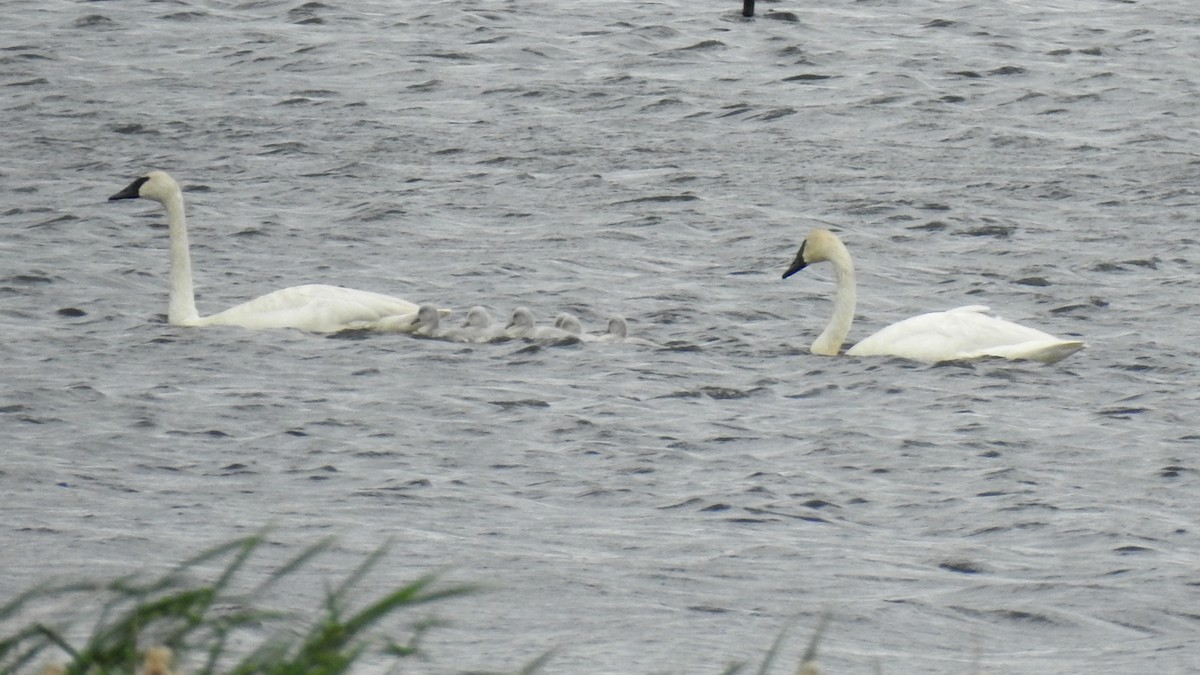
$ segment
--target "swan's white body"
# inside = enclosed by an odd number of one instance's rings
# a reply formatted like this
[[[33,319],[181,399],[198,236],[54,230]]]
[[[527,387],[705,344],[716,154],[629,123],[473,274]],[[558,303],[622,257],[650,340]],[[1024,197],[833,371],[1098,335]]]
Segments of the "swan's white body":
[[[510,321],[506,327],[507,336],[516,339],[523,339],[543,341],[553,341],[578,340],[579,336],[562,329],[548,326],[537,326],[534,316],[529,309],[522,307],[514,310]]]
[[[1082,341],[1060,339],[1042,331],[989,315],[987,306],[972,305],[941,312],[923,314],[892,324],[854,345],[845,354],[853,356],[895,356],[927,362],[976,359],[988,357],[1030,360],[1053,363],[1085,347]],[[851,256],[840,240],[828,230],[815,230],[806,239],[784,278],[812,263],[828,261],[834,265],[837,285],[833,316],[824,330],[811,345],[812,354],[837,355],[851,327],[856,303],[856,280]]]
[[[347,329],[402,330],[415,319],[418,306],[408,301],[383,294],[334,286],[315,284],[297,286],[274,291],[211,316],[201,317],[195,307],[190,256],[182,193],[177,183],[165,172],[152,171],[109,199],[145,198],[160,202],[167,211],[171,255],[168,323],[179,326],[230,325],[253,329],[294,328],[319,333],[329,333]]]
[[[416,330],[417,312],[386,316],[382,318],[373,320],[355,320],[338,330],[352,330],[361,331],[411,333]]]

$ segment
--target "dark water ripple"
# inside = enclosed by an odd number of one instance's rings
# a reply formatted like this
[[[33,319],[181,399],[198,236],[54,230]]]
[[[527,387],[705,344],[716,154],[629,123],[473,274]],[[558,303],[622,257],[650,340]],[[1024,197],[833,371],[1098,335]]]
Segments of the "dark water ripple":
[[[441,610],[454,624],[431,637],[429,672],[512,667],[559,647],[546,672],[717,672],[730,660],[759,658],[790,616],[807,630],[830,609],[822,659],[830,672],[1008,672],[1191,672],[1196,644],[1197,373],[1195,22],[1191,4],[1070,0],[957,5],[881,0],[814,6],[773,2],[747,23],[730,7],[689,3],[307,2],[66,3],[8,2],[0,58],[4,148],[0,256],[0,412],[7,541],[0,554],[6,596],[46,579],[164,567],[204,547],[270,524],[286,550],[334,533],[347,565],[387,539],[397,555],[378,581],[390,585],[449,564],[451,579],[495,582],[497,591]],[[165,325],[165,233],[153,205],[107,204],[104,199],[148,167],[171,170],[187,188],[200,308],[209,312],[281,286],[323,280],[463,309],[481,303],[498,318],[524,304],[544,319],[568,309],[597,331],[612,312],[628,316],[632,332],[668,347],[461,345],[391,336],[328,339],[295,333],[176,329]],[[777,278],[807,230],[837,226],[857,256],[861,284],[856,336],[916,312],[979,302],[1058,334],[1082,336],[1092,348],[1052,367],[993,362],[941,366],[812,357],[806,349],[827,316],[832,274],[817,267],[785,282]],[[310,607],[322,586],[316,578],[287,601]]]

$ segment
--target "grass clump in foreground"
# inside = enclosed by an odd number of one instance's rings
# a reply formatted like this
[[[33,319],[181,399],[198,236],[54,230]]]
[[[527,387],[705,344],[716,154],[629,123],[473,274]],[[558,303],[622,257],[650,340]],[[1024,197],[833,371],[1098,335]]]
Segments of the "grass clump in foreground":
[[[265,542],[263,534],[226,543],[183,562],[158,579],[140,583],[135,574],[108,582],[79,582],[35,587],[0,607],[0,675],[29,672],[50,675],[172,675],[173,656],[180,655],[187,675],[334,675],[350,672],[363,656],[395,661],[419,655],[420,638],[439,623],[429,618],[412,621],[404,644],[385,637],[393,627],[381,624],[403,610],[479,591],[473,584],[435,588],[438,575],[427,575],[351,611],[351,593],[386,553],[386,546],[376,550],[335,587],[327,588],[322,606],[310,619],[263,607],[267,593],[330,547],[331,539],[318,543],[272,571],[264,581],[245,590],[238,574]],[[75,619],[95,622],[82,644],[72,644],[67,630],[41,620],[21,621],[25,614],[41,614],[49,605],[68,606]],[[824,615],[801,660],[796,675],[819,675],[815,651],[829,617]],[[790,625],[782,630],[756,672],[765,675],[773,669]],[[194,583],[199,567],[223,559],[226,563],[212,583]],[[538,670],[552,656],[547,652],[517,672],[528,675]],[[733,664],[722,675],[742,675],[747,664]],[[19,626],[8,636],[5,625]],[[102,599],[97,613],[97,597]]]
[[[829,619],[830,615],[827,610],[823,615],[807,646],[796,671],[796,675],[820,675],[820,669],[817,659],[817,648]],[[764,658],[756,673],[758,675],[768,675],[771,671],[780,652],[788,632],[797,619],[793,619],[779,634]],[[738,663],[731,666],[722,673],[722,675],[741,675],[746,665]]]
[[[427,575],[352,610],[350,594],[387,551],[385,547],[374,551],[338,585],[326,589],[323,605],[310,619],[262,607],[267,591],[293,575],[329,547],[329,540],[308,548],[270,573],[266,580],[245,590],[237,576],[266,540],[260,535],[230,542],[185,561],[160,578],[143,583],[134,575],[108,582],[83,582],[37,587],[0,606],[0,626],[18,624],[13,634],[0,634],[0,673],[59,672],[68,675],[127,675],[138,672],[168,674],[172,652],[186,659],[188,675],[206,675],[219,672],[234,675],[331,675],[348,672],[365,655],[397,660],[419,654],[419,638],[436,623],[429,619],[413,621],[403,644],[386,637],[387,628],[379,624],[401,611],[476,591],[478,587],[466,585],[436,587],[437,575]],[[21,616],[70,602],[76,616],[95,622],[83,644],[73,644],[63,628],[38,620],[22,625]],[[201,564],[226,560],[216,579],[209,584],[191,581]],[[98,594],[102,599],[98,618],[88,617],[85,608],[96,606]],[[237,654],[231,654],[233,640],[238,643]]]

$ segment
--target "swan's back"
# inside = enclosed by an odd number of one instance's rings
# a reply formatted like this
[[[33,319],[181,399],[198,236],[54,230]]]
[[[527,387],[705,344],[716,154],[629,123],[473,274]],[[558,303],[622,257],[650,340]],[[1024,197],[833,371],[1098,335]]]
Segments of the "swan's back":
[[[319,333],[330,333],[342,330],[356,323],[374,322],[389,317],[413,314],[419,307],[413,303],[380,293],[320,284],[307,284],[274,291],[211,316],[199,318],[194,325],[231,325],[254,329],[277,328],[294,328]]]
[[[888,326],[856,344],[845,353],[854,356],[895,356],[928,362],[974,359],[989,357],[1032,360],[1049,363],[1062,359],[1084,347],[1084,342],[1061,339],[1039,330],[989,315],[987,306],[972,305],[941,312],[922,314]]]

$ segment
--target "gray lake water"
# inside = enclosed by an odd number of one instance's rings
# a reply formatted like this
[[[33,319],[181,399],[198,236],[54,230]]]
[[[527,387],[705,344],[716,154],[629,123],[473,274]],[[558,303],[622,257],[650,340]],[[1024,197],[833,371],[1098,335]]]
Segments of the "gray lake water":
[[[431,632],[416,672],[515,668],[554,648],[546,673],[717,673],[731,661],[760,659],[790,619],[798,617],[780,662],[791,668],[824,611],[832,617],[820,648],[827,673],[1185,673],[1200,670],[1200,496],[1197,368],[1200,19],[1191,0],[950,3],[930,0],[759,3],[759,17],[747,22],[735,2],[554,0],[77,2],[6,0],[0,30],[0,196],[0,496],[4,504],[0,599],[47,580],[162,572],[186,556],[270,525],[276,563],[331,534],[337,549],[304,574],[285,603],[303,609],[383,541],[394,545],[372,582],[381,590],[442,569],[447,582],[488,582],[490,592],[430,608],[451,625]],[[186,188],[200,313],[211,313],[273,289],[309,282],[342,284],[458,309],[484,304],[497,318],[524,304],[545,320],[569,309],[595,332],[613,312],[665,349],[589,344],[543,348],[514,343],[467,346],[390,334],[340,340],[285,330],[185,329],[166,325],[166,233],[158,204],[105,200],[149,168],[169,170]],[[857,258],[860,303],[852,340],[916,313],[974,303],[1090,347],[1054,366],[999,361],[937,367],[894,359],[817,358],[807,350],[829,315],[833,271],[826,265],[778,278],[813,227],[836,228]]]

